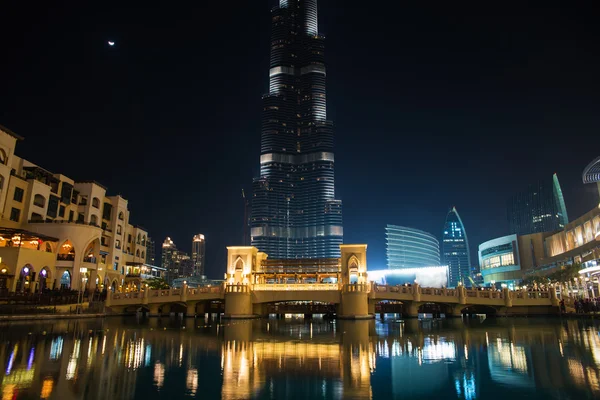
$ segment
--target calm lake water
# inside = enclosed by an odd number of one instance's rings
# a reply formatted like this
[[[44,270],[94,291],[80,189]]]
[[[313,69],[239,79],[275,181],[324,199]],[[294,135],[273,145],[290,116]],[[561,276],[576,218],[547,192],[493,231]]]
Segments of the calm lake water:
[[[0,324],[0,360],[3,369],[0,384],[2,399],[167,399],[200,398],[204,399],[285,398],[466,399],[573,399],[600,398],[600,340],[598,323],[592,321],[549,319],[519,319],[451,320],[435,322],[406,321],[401,323],[394,320],[357,322],[295,319],[240,321],[166,318],[158,319],[138,319],[132,317],[43,323]]]

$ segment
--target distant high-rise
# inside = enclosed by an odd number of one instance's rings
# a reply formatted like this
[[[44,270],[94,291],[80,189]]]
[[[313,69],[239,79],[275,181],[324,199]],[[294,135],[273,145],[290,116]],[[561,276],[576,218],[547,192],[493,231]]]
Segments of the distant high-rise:
[[[527,189],[513,196],[508,202],[507,212],[510,234],[526,235],[535,233],[557,231],[563,229],[568,222],[568,218],[562,191],[556,174],[554,174],[551,180],[538,181],[534,184],[529,185]]]
[[[464,225],[455,207],[453,207],[447,215],[443,232],[442,257],[443,255],[442,263],[448,266],[448,287],[456,287],[459,283],[468,285],[471,274],[471,265],[469,245]]]
[[[154,240],[149,237],[148,236],[146,243],[146,258],[145,263],[147,264],[156,266],[155,251],[155,244]]]
[[[417,229],[393,225],[386,225],[386,254],[389,269],[419,268],[436,266],[440,266],[440,250],[439,241],[431,234]]]
[[[193,265],[193,276],[197,276],[199,277],[205,275],[205,238],[203,234],[198,234],[193,237],[192,248],[192,257],[191,257]]]
[[[175,279],[177,278],[179,274],[177,262],[177,249],[174,242],[168,236],[162,244],[161,262],[161,266],[166,269],[166,279],[169,284]]]
[[[280,0],[279,6],[272,10],[271,48],[269,93],[263,96],[263,113],[261,143],[260,176],[254,180],[251,216],[251,244],[275,259],[318,258],[339,257],[343,239],[342,216],[342,202],[335,199],[333,137],[333,123],[327,119],[326,106],[326,71],[324,59],[324,37],[318,33],[317,0]]]

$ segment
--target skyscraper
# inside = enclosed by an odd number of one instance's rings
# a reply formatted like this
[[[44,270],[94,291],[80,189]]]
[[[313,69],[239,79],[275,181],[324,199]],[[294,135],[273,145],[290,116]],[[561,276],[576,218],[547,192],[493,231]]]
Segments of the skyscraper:
[[[448,283],[449,287],[456,287],[460,281],[461,284],[470,283],[469,278],[471,274],[471,265],[469,245],[464,225],[455,207],[453,207],[447,215],[443,232],[443,243],[442,248],[443,258],[442,263],[448,266],[448,272],[449,276]]]
[[[170,285],[173,280],[179,277],[178,251],[174,243],[169,236],[167,237],[162,245],[161,262],[161,266],[166,269],[166,280]]]
[[[200,277],[205,275],[205,238],[203,234],[198,234],[193,237],[192,248],[193,275],[194,276]]]
[[[393,225],[386,225],[386,253],[389,269],[421,268],[426,267],[440,266],[440,248],[438,239],[429,233],[417,229]]]
[[[279,6],[272,10],[271,48],[269,93],[263,96],[263,112],[261,142],[260,176],[253,181],[253,191],[251,217],[251,243],[272,258],[288,259],[292,258],[319,258],[340,257],[339,245],[343,242],[342,213],[342,202],[335,199],[333,137],[333,123],[326,118],[326,71],[324,59],[324,37],[318,33],[317,0],[280,0]]]
[[[151,265],[156,265],[155,254],[155,244],[154,240],[149,237],[148,236],[146,243],[146,258],[145,263]]]
[[[526,235],[535,233],[557,231],[563,229],[568,222],[568,218],[565,204],[561,188],[556,174],[554,174],[551,180],[538,181],[534,184],[530,184],[527,189],[513,196],[508,202],[507,212],[510,234]]]

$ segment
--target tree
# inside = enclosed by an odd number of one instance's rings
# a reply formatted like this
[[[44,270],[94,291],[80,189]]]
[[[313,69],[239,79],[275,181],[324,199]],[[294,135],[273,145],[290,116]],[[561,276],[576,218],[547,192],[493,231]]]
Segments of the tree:
[[[160,289],[169,289],[170,287],[164,278],[156,277],[154,277],[146,281],[147,285],[148,284],[149,289],[155,289],[153,290]]]

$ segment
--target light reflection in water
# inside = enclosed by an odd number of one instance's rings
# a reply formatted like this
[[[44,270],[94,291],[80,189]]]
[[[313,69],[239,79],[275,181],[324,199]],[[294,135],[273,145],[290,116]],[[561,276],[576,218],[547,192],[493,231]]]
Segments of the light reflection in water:
[[[597,323],[577,321],[545,321],[489,320],[476,324],[455,320],[427,326],[408,320],[403,325],[364,321],[353,322],[312,320],[224,321],[207,327],[190,320],[154,320],[138,325],[133,321],[126,325],[114,320],[107,320],[110,330],[80,322],[55,330],[61,334],[23,334],[18,328],[0,329],[0,359],[6,367],[1,383],[3,399],[48,398],[98,399],[105,398],[149,398],[161,394],[180,393],[174,397],[235,398],[285,398],[294,395],[309,398],[445,398],[449,396],[467,400],[480,398],[481,386],[500,398],[510,397],[507,391],[517,389],[529,398],[587,398],[600,396],[600,340]],[[40,324],[38,328],[24,327],[34,331],[50,330],[48,325]]]

